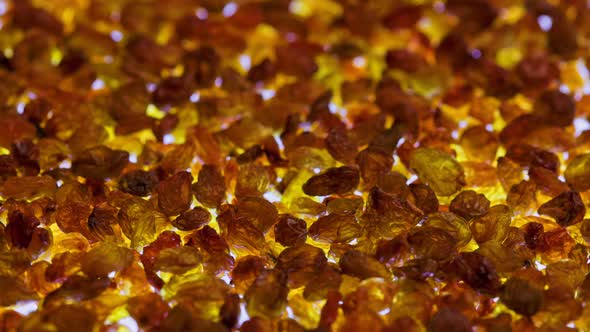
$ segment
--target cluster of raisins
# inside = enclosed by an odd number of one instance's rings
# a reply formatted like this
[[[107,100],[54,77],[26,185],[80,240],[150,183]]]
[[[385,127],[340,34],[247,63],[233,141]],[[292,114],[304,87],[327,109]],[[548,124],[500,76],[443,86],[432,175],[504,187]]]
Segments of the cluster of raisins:
[[[585,205],[590,202],[590,10],[583,0],[0,0],[0,332],[231,331],[256,332],[355,332],[590,331],[590,214]]]

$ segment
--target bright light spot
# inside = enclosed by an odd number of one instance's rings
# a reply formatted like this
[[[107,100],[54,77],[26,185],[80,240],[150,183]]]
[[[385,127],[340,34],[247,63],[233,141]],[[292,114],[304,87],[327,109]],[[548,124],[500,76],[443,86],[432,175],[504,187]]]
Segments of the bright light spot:
[[[238,8],[238,6],[237,4],[233,2],[228,2],[224,7],[222,11],[223,16],[228,17],[233,16],[236,12]]]
[[[328,107],[329,107],[330,114],[331,113],[337,113],[338,109],[337,105],[335,104],[336,103],[330,102]]]
[[[357,245],[358,243],[358,239],[354,238],[356,239],[354,239],[348,243],[351,245]]]
[[[569,152],[565,151],[567,152],[563,152],[562,155],[562,156],[564,160],[568,160],[569,158]]]
[[[290,2],[289,7],[289,11],[294,14],[301,16],[309,16],[311,13],[311,9],[308,4],[307,5],[305,1],[299,0],[294,0]]]
[[[406,141],[404,137],[401,137],[398,141],[396,145],[396,147],[398,147],[402,146],[405,142]]]
[[[319,168],[315,168],[314,167],[313,172],[316,174],[320,173],[321,169]]]
[[[196,15],[199,19],[204,20],[208,18],[208,11],[204,8],[198,8],[195,12]]]
[[[572,321],[567,324],[565,325],[570,328],[575,328],[575,323]]]
[[[270,99],[274,97],[276,92],[273,90],[267,89],[265,89],[261,91],[262,98],[265,100],[266,100]]]
[[[459,137],[459,135],[458,130],[454,130],[451,134],[452,138],[454,139],[458,139]]]
[[[366,58],[362,56],[358,56],[353,59],[353,65],[357,68],[365,68],[367,64]]]
[[[307,122],[302,122],[299,126],[301,129],[307,132],[311,131],[311,123]]]
[[[590,81],[590,73],[587,68],[583,59],[578,59],[576,62],[576,69],[584,81],[587,82],[589,79]]]
[[[100,79],[96,79],[92,84],[91,88],[93,89],[91,90],[100,90],[104,88],[105,86],[105,82]]]
[[[27,95],[30,100],[34,100],[37,99],[37,95],[33,92],[28,92],[28,94]]]
[[[537,22],[540,28],[544,31],[549,31],[552,27],[553,21],[551,17],[547,15],[541,15],[537,18]]]
[[[471,52],[471,56],[475,59],[479,59],[482,55],[481,51],[478,49],[473,49]]]
[[[390,308],[386,308],[380,311],[379,312],[380,315],[386,315],[390,313]]]
[[[190,97],[190,101],[194,103],[198,102],[200,99],[200,93],[198,92],[193,93]]]
[[[223,83],[223,79],[221,77],[217,77],[214,82],[215,86],[217,87],[221,87],[222,83]]]
[[[59,168],[65,169],[69,169],[71,166],[71,161],[69,160],[64,160],[59,164]]]
[[[251,68],[251,58],[250,56],[246,54],[242,54],[239,58],[239,62],[242,68],[247,71],[248,70]]]
[[[361,191],[357,190],[356,191],[355,189],[354,194],[358,196],[362,196],[363,194]]]
[[[247,314],[246,305],[244,302],[243,300],[240,306],[240,315],[238,319],[238,324],[236,325],[240,326],[246,321],[249,319],[249,315]]]
[[[114,278],[116,274],[116,273],[117,272],[113,271],[109,273],[108,276],[110,278]]]
[[[34,301],[29,301],[25,302],[20,302],[12,309],[22,315],[28,315],[33,312],[35,312],[38,308],[38,303]]]
[[[25,105],[26,106],[24,102],[19,102],[17,105],[16,109],[19,114],[23,114],[25,109]]]
[[[0,0],[0,15],[4,15],[7,11],[8,10],[8,6],[5,0]]]
[[[487,124],[485,127],[485,129],[489,132],[493,132],[493,125],[491,124]]]
[[[559,91],[565,94],[569,94],[570,92],[570,90],[568,86],[564,84],[561,84],[559,87]]]
[[[156,89],[157,88],[156,84],[152,83],[147,83],[146,86],[147,90],[151,93],[153,93]]]
[[[276,191],[267,191],[263,196],[266,200],[272,203],[276,202],[280,202],[282,197],[280,193]]]
[[[566,180],[564,176],[565,175],[559,175],[558,178],[560,181],[565,182],[566,182]]]
[[[535,261],[535,266],[537,269],[537,270],[541,271],[546,269],[546,265],[543,264],[537,261]]]
[[[110,35],[113,41],[118,42],[122,41],[123,35],[120,31],[116,30],[113,30]]]
[[[583,131],[588,130],[590,129],[590,122],[585,118],[577,118],[575,119],[574,120],[575,136],[578,137]]]
[[[584,82],[583,91],[584,94],[590,94],[590,72],[587,67],[584,60],[579,58],[576,64],[576,68],[578,72],[582,78]]]
[[[339,107],[334,103],[330,101],[329,108],[330,113],[339,115],[345,119],[347,118],[347,111],[345,108]]]
[[[229,275],[228,274],[224,274],[220,279],[224,281],[225,283],[229,285],[231,283],[231,279]]]
[[[281,151],[285,149],[284,145],[280,136],[280,134],[274,134],[273,136],[275,140],[276,141],[278,146]]]
[[[463,120],[461,121],[459,121],[458,126],[459,124],[459,128],[463,129],[463,128],[467,127],[468,124],[467,121]]]
[[[130,153],[129,156],[129,161],[133,163],[137,163],[138,159],[138,158],[137,154],[133,153]]]
[[[166,134],[163,138],[163,143],[166,144],[173,144],[175,141],[175,139],[173,135],[171,134]]]
[[[412,183],[418,179],[418,176],[414,174],[410,176],[406,182],[407,186],[408,185]]]
[[[61,187],[63,185],[63,181],[61,180],[57,180],[56,183],[57,187]]]
[[[117,323],[120,325],[124,326],[131,332],[137,332],[139,331],[139,327],[137,323],[133,318],[129,316],[119,320]]]
[[[289,318],[294,319],[297,317],[295,316],[293,311],[292,308],[288,307],[287,306],[286,310]]]

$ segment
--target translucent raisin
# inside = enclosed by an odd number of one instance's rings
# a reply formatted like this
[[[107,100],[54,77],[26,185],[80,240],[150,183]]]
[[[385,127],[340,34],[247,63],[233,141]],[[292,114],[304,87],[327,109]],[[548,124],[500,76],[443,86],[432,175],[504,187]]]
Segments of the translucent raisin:
[[[418,148],[412,155],[410,163],[410,167],[415,170],[419,178],[433,189],[435,193],[444,196],[449,196],[457,192],[465,184],[464,171],[460,164],[451,156],[439,150],[428,148]]]
[[[538,210],[539,214],[546,215],[553,217],[559,225],[566,227],[581,222],[584,218],[586,211],[585,206],[579,193],[574,191],[567,191],[562,193],[540,206]]]
[[[569,186],[573,189],[579,191],[585,191],[590,189],[590,154],[582,154],[573,158],[569,163],[564,173],[564,175]]]
[[[343,194],[352,191],[358,186],[360,178],[358,170],[355,168],[347,166],[336,168],[331,168],[322,174],[311,177],[302,187],[305,194],[312,196],[324,196],[332,194]]]
[[[84,151],[77,156],[72,163],[72,171],[76,174],[89,178],[96,179],[104,179],[118,176],[129,161],[129,152],[118,150],[112,150],[102,145],[97,147]]]
[[[466,190],[458,194],[451,202],[449,209],[452,212],[463,217],[468,220],[481,216],[487,213],[489,209],[490,205],[490,201],[483,194],[479,194],[472,190]]]
[[[307,225],[305,221],[301,219],[299,219],[287,214],[279,215],[279,221],[275,224],[274,229],[275,241],[286,247],[292,246],[304,243],[307,237]]]
[[[191,174],[187,172],[180,172],[167,179],[160,182],[157,187],[158,199],[158,205],[164,214],[171,216],[174,215],[178,215],[190,208],[192,198],[191,185],[193,179]]]
[[[128,172],[122,175],[119,179],[119,187],[121,191],[137,196],[149,196],[157,184],[158,180],[157,176],[153,172],[140,170],[133,170],[135,171]]]
[[[193,192],[197,200],[206,207],[213,208],[217,207],[225,198],[225,180],[223,176],[215,166],[211,165],[203,165],[199,173],[197,181],[192,187]]]
[[[202,226],[208,224],[211,218],[211,215],[208,210],[201,207],[196,207],[192,209],[184,212],[172,221],[172,225],[177,228],[183,231],[188,231],[200,228]]]
[[[526,281],[518,278],[510,278],[504,285],[500,297],[501,301],[511,309],[520,314],[527,316],[532,316],[541,309],[543,302],[543,291],[535,287]]]

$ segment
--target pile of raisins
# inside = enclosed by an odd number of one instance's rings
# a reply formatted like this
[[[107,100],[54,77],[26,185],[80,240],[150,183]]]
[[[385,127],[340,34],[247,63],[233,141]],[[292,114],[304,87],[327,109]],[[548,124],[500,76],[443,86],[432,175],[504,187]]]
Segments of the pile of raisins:
[[[590,331],[590,165],[590,8],[583,0],[0,0],[0,332],[133,332],[137,331],[356,332]]]

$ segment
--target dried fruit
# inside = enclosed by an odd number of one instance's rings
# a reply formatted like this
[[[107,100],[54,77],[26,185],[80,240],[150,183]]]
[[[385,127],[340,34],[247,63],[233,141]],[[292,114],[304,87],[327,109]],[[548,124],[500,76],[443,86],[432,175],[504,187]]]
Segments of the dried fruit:
[[[157,187],[158,199],[158,205],[164,214],[169,216],[178,215],[190,208],[192,198],[191,185],[193,179],[191,174],[187,172],[180,172],[159,183]]]
[[[356,220],[355,216],[349,214],[345,215],[333,214],[321,217],[309,227],[308,234],[311,238],[317,241],[331,243],[346,243],[358,237],[361,231],[361,227]]]
[[[197,229],[206,224],[210,221],[211,217],[210,213],[205,209],[201,207],[196,207],[192,209],[184,212],[172,221],[172,225],[180,230],[184,231],[188,231]]]
[[[422,181],[433,189],[436,194],[443,196],[449,196],[457,192],[465,184],[464,171],[460,164],[451,156],[441,151],[430,148],[418,148],[412,154],[410,162],[410,166],[417,174]]]
[[[157,176],[152,172],[140,170],[136,170],[134,171],[128,172],[122,175],[119,180],[119,189],[124,192],[134,195],[139,196],[147,196],[151,194],[153,190],[156,186],[158,182]]]
[[[513,277],[504,284],[500,297],[501,301],[511,309],[520,314],[527,316],[532,316],[540,310],[543,304],[543,299],[544,295],[542,290],[535,287],[525,280]]]
[[[460,192],[451,202],[449,209],[450,211],[468,220],[485,215],[488,211],[490,205],[490,201],[483,194],[479,194],[472,190],[469,190]]]
[[[224,200],[226,187],[224,177],[215,166],[205,164],[201,169],[198,176],[197,182],[193,184],[192,189],[196,199],[205,206],[211,208],[215,208]]]
[[[129,152],[117,150],[112,150],[105,146],[101,145],[87,150],[79,154],[77,158],[72,161],[72,172],[85,177],[93,179],[104,179],[118,176],[129,161]]]
[[[553,217],[559,225],[566,227],[581,222],[585,215],[586,209],[579,192],[570,191],[566,191],[540,206],[538,212],[543,215],[547,215]]]
[[[344,194],[353,190],[359,185],[359,172],[355,168],[347,166],[336,168],[331,168],[322,174],[311,177],[302,187],[303,192],[311,196],[324,196],[332,194]]]
[[[279,220],[274,227],[275,241],[286,247],[304,243],[306,239],[307,235],[307,225],[305,221],[301,219],[299,219],[287,214],[279,216]]]
[[[459,0],[435,1],[240,1],[0,0],[1,31],[0,74],[0,226],[0,331],[116,331],[136,326],[141,331],[417,331],[589,331],[590,278],[588,271],[590,221],[585,219],[590,187],[590,131],[586,129],[590,109],[585,86],[590,15],[586,1],[523,1]]]
[[[356,250],[349,250],[340,258],[339,265],[344,274],[345,273],[357,277],[361,279],[374,278],[374,277],[388,279],[391,275],[391,273],[386,266],[374,258],[369,256],[368,255]]]
[[[569,186],[573,189],[579,191],[585,191],[590,189],[590,154],[581,154],[572,159],[569,163],[564,173],[565,178]]]

